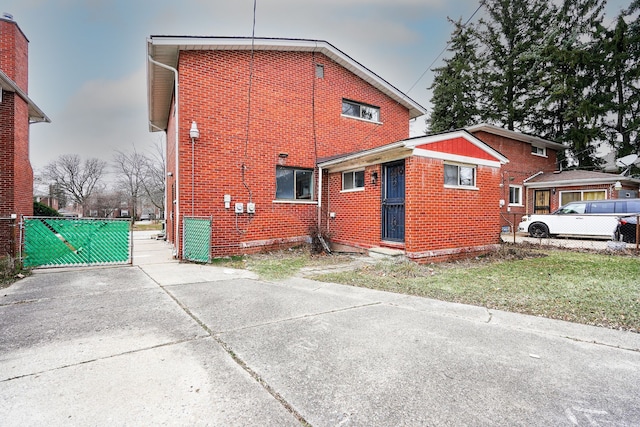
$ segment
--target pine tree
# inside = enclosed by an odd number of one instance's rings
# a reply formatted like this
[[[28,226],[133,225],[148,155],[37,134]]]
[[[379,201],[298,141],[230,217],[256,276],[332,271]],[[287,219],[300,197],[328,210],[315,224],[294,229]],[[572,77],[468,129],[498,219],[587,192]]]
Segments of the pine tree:
[[[448,50],[452,54],[451,58],[444,60],[445,65],[434,70],[435,76],[434,81],[430,88],[433,92],[431,100],[433,107],[427,122],[429,132],[438,132],[462,128],[477,123],[479,116],[478,106],[476,100],[478,95],[476,74],[478,61],[474,36],[470,30],[464,27],[460,20],[456,21],[449,20],[454,26]]]
[[[511,130],[522,129],[529,121],[529,114],[539,103],[539,98],[543,95],[539,88],[538,50],[544,39],[544,31],[547,27],[551,18],[549,2],[544,0],[486,0],[485,5],[489,19],[482,19],[478,25],[479,38],[484,48],[482,55],[486,58],[480,78],[482,96],[481,100],[483,120],[506,127]]]

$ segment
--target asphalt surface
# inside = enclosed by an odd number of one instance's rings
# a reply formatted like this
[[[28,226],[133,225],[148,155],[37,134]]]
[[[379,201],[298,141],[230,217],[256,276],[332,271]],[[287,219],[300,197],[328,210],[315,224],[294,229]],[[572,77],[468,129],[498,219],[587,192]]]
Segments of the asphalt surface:
[[[629,333],[395,294],[295,278],[276,283],[260,281],[250,272],[217,267],[176,263],[165,243],[149,239],[146,233],[135,234],[134,266],[41,270],[0,292],[0,426],[220,425],[405,426],[494,426],[640,426],[640,334]]]

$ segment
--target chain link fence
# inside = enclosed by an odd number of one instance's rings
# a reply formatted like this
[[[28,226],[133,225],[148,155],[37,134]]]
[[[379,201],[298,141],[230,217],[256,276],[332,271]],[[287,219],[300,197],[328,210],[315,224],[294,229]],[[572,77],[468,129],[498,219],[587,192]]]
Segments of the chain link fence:
[[[183,259],[190,261],[205,263],[211,263],[211,246],[212,224],[212,217],[183,217]]]
[[[632,250],[639,251],[640,237],[640,230],[637,225],[640,218],[640,213],[627,214],[604,215],[598,214],[547,214],[543,215],[529,214],[511,214],[503,215],[503,219],[509,224],[502,227],[502,241],[513,243],[529,243],[544,246],[600,250]]]
[[[132,229],[130,220],[113,219],[69,218],[51,217],[23,217],[20,229],[22,246],[21,260],[25,267],[51,267],[126,264],[132,263]]]

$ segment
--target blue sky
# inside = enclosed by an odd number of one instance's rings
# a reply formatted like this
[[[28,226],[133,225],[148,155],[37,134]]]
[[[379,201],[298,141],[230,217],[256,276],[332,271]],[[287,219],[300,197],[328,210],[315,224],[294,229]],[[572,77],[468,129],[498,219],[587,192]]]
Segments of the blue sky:
[[[10,13],[29,40],[29,96],[52,120],[52,124],[36,124],[31,126],[31,162],[36,172],[62,154],[74,153],[84,157],[96,157],[110,161],[115,150],[128,151],[134,146],[140,151],[150,150],[161,134],[148,132],[146,101],[146,39],[151,35],[251,36],[254,0],[4,0],[0,12]],[[446,17],[468,19],[478,7],[478,0],[257,0],[255,36],[261,37],[310,38],[328,41],[403,91],[416,101],[428,108],[430,95],[427,89],[433,80],[430,71],[420,78],[446,45],[452,30]],[[609,0],[608,12],[610,17],[629,4],[630,0]],[[423,118],[412,125],[414,133],[425,129]]]

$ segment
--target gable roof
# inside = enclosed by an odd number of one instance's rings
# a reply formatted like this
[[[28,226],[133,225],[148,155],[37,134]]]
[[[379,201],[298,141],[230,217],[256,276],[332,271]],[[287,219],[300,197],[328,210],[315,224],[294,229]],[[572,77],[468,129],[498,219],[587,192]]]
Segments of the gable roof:
[[[432,135],[415,137],[367,150],[319,160],[318,167],[335,172],[407,158],[412,155],[466,163],[480,164],[492,167],[498,167],[502,164],[508,163],[508,159],[468,132],[461,130]]]
[[[51,123],[51,120],[46,115],[27,95],[22,89],[2,71],[0,69],[0,89],[3,91],[15,93],[28,104],[29,119],[30,123],[43,122]]]
[[[562,151],[569,148],[563,144],[530,135],[520,132],[513,131],[489,124],[484,123],[465,128],[465,130],[471,133],[480,132],[485,132],[504,137],[527,143],[541,147],[549,148],[558,151]]]
[[[590,185],[607,184],[612,184],[618,181],[636,184],[640,184],[640,179],[623,176],[615,174],[581,170],[570,170],[566,171],[549,173],[539,173],[524,181],[525,186],[531,188],[544,188],[552,186],[560,187],[565,186]]]
[[[147,41],[147,50],[148,58],[173,68],[177,66],[180,50],[257,50],[318,52],[323,54],[408,109],[411,119],[426,114],[426,109],[388,82],[326,41],[319,40],[275,38],[227,37],[175,36],[152,35]],[[170,70],[147,62],[147,82],[150,131],[166,130],[171,101],[174,87],[174,73]]]

